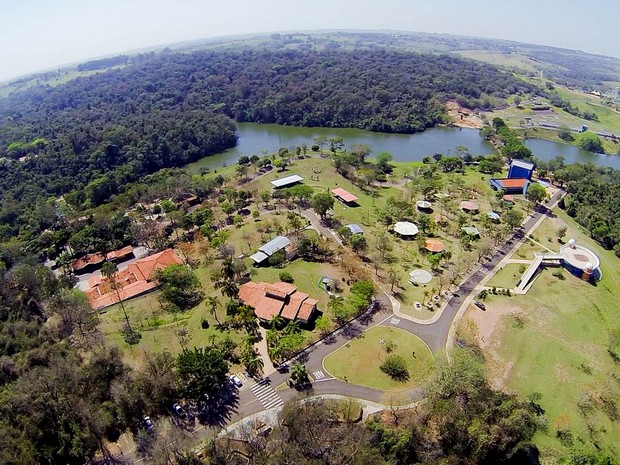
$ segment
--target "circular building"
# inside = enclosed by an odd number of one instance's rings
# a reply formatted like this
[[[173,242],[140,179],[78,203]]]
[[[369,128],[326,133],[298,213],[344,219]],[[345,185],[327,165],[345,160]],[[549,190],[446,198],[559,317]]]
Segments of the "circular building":
[[[431,282],[432,278],[432,274],[426,270],[420,269],[416,269],[411,271],[409,275],[409,281],[415,285],[420,284],[425,285]]]
[[[591,278],[600,279],[600,259],[593,251],[577,243],[574,239],[570,239],[567,244],[563,245],[560,249],[561,254],[566,268],[572,273],[586,281],[590,280]]]
[[[408,239],[413,237],[419,233],[419,229],[414,223],[408,222],[397,222],[394,226],[393,230],[397,234],[403,238]]]

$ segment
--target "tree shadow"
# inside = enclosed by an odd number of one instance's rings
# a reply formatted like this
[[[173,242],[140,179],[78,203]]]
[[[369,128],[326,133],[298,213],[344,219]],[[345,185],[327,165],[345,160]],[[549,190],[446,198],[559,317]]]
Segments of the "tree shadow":
[[[230,421],[233,414],[237,412],[239,401],[239,397],[237,389],[230,384],[226,383],[224,387],[220,391],[218,395],[208,401],[203,409],[198,413],[197,417],[199,422],[204,425],[222,427],[226,426]]]

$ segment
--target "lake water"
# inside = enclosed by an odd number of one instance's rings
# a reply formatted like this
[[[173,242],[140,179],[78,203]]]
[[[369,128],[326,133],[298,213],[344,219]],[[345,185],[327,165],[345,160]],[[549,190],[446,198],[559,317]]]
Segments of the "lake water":
[[[394,161],[420,161],[426,156],[431,156],[436,153],[448,154],[456,154],[456,147],[465,146],[472,155],[484,155],[496,152],[493,146],[481,137],[478,130],[474,129],[441,127],[414,134],[396,134],[378,133],[355,129],[293,127],[270,124],[238,123],[238,145],[227,151],[204,158],[190,165],[191,171],[198,171],[202,168],[214,169],[222,166],[236,163],[240,156],[262,155],[277,152],[281,147],[294,148],[305,143],[310,148],[316,138],[322,136],[329,138],[334,137],[342,138],[347,148],[357,144],[366,144],[371,148],[373,156],[384,151],[392,154]],[[605,166],[610,166],[620,169],[620,157],[597,155],[566,144],[530,139],[525,144],[533,150],[535,155],[541,159],[550,159],[558,155],[564,155],[568,163],[577,162],[585,163],[590,162]]]

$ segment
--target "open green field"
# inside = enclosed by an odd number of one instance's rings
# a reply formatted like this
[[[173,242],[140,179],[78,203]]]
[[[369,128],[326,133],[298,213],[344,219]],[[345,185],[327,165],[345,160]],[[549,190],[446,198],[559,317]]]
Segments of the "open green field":
[[[154,292],[129,301],[124,304],[133,327],[141,332],[142,338],[138,344],[131,346],[125,342],[122,331],[125,324],[125,320],[119,304],[111,307],[101,314],[99,327],[109,341],[118,346],[123,352],[125,361],[133,366],[139,366],[141,362],[141,356],[144,351],[155,353],[167,350],[174,354],[180,352],[183,346],[189,347],[210,345],[212,336],[218,339],[228,335],[235,340],[241,340],[242,335],[233,331],[226,333],[216,329],[216,319],[209,312],[204,302],[195,308],[181,314],[171,314],[163,311],[158,301],[159,292]],[[223,307],[217,312],[221,322],[226,317]],[[203,329],[201,323],[204,318],[209,322],[209,328]]]
[[[501,269],[487,282],[486,286],[507,289],[513,289],[519,280],[522,274],[523,273],[519,271],[523,268],[528,268],[527,264],[508,263]]]
[[[555,269],[546,269],[537,278],[527,295],[513,297],[491,296],[487,304],[486,318],[498,318],[491,336],[484,347],[491,370],[492,381],[524,396],[541,393],[540,403],[548,418],[548,431],[539,433],[536,438],[546,463],[555,463],[556,458],[573,448],[593,452],[598,448],[620,458],[620,370],[608,351],[611,332],[620,329],[619,297],[620,293],[620,260],[610,251],[604,250],[595,243],[563,212],[556,209],[557,218],[549,219],[548,230],[553,230],[565,223],[570,227],[565,239],[572,238],[595,251],[601,259],[603,279],[595,285],[586,283],[563,270],[564,280],[552,275]]]
[[[335,352],[326,357],[323,363],[325,368],[331,375],[354,384],[359,384],[385,390],[396,390],[412,388],[427,379],[434,369],[435,364],[431,352],[421,339],[401,329],[378,326],[370,329]],[[392,354],[401,356],[407,363],[410,379],[404,382],[395,381],[378,368],[388,355],[386,348],[386,341],[390,341],[395,345]]]
[[[541,69],[541,63],[530,59],[523,55],[496,51],[480,50],[464,50],[462,51],[454,52],[463,57],[491,64],[495,66],[500,66],[504,67],[515,68],[526,71],[535,72]]]

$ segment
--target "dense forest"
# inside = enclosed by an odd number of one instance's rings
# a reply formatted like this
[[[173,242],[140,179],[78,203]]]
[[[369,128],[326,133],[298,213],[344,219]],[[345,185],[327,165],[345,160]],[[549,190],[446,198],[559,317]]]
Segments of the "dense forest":
[[[346,52],[244,52],[200,52],[189,54],[164,53],[143,63],[75,80],[55,88],[41,86],[0,99],[0,188],[3,194],[0,216],[0,234],[5,238],[18,235],[26,224],[23,213],[48,197],[69,194],[66,200],[78,207],[96,206],[123,191],[126,184],[162,168],[179,166],[235,145],[234,123],[230,120],[312,126],[352,127],[391,132],[416,132],[445,121],[443,99],[454,98],[472,106],[489,107],[494,101],[516,93],[533,91],[531,86],[490,66],[454,57],[380,51]]]
[[[620,171],[605,167],[597,167],[593,165],[574,164],[565,165],[561,157],[550,161],[537,163],[539,171],[548,172],[553,178],[556,183],[564,186],[569,195],[564,198],[560,204],[575,220],[589,231],[591,236],[606,248],[615,250],[616,255],[620,257]]]

